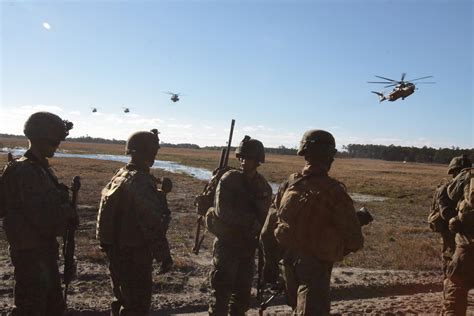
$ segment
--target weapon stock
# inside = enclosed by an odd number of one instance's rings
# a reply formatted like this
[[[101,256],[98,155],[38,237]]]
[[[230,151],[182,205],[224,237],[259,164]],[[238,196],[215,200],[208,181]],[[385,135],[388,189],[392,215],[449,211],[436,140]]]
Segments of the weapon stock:
[[[67,301],[68,287],[73,278],[75,266],[74,260],[75,242],[75,233],[76,227],[72,227],[68,226],[64,238],[63,252],[64,254],[64,282],[65,286],[64,291],[64,300],[67,305]],[[79,176],[75,176],[72,181],[71,189],[72,193],[72,204],[73,208],[77,211],[77,203],[78,195],[81,184]]]
[[[235,121],[236,120],[232,119],[231,124],[228,141],[227,143],[227,147],[222,149],[221,152],[218,168],[214,171],[213,176],[214,176],[222,172],[226,168],[227,168],[229,156],[233,134],[234,129]],[[203,219],[204,215],[199,215],[197,220],[197,224],[195,236],[195,242],[192,250],[194,254],[198,255],[202,243],[204,239],[204,234],[201,235],[201,227],[203,224]],[[203,191],[204,192],[207,190],[208,186],[207,184]]]

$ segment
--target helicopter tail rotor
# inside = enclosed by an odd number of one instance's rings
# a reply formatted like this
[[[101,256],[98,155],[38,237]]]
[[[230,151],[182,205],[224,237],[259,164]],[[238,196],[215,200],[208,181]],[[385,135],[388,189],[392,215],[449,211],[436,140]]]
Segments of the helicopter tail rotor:
[[[386,100],[386,98],[383,94],[383,93],[375,91],[370,91],[373,93],[379,96],[379,102],[381,102],[385,100]]]

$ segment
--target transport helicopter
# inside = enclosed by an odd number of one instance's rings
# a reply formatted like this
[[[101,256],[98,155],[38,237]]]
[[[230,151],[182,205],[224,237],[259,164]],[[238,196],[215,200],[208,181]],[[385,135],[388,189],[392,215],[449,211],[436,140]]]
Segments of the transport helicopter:
[[[125,113],[129,113],[130,111],[131,110],[127,107],[123,107],[123,112]]]
[[[98,111],[97,108],[93,107],[91,108],[92,112],[92,113],[96,113]]]
[[[367,82],[370,83],[385,84],[387,85],[383,88],[394,87],[393,90],[386,95],[383,94],[383,92],[371,91],[373,93],[378,95],[380,102],[387,100],[393,102],[400,98],[404,99],[415,92],[416,86],[418,84],[433,84],[436,82],[420,82],[412,83],[415,81],[434,77],[432,76],[427,76],[405,81],[406,73],[402,73],[401,80],[399,81],[387,78],[381,76],[375,75],[376,77],[387,81],[384,82]]]
[[[182,94],[178,93],[169,92],[165,92],[163,93],[171,95],[171,101],[176,102],[180,100],[179,97],[180,96],[182,96]]]

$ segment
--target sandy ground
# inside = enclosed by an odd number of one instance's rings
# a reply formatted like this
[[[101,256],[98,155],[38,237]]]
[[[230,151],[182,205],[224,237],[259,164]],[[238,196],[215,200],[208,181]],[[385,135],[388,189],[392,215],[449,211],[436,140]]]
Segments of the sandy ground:
[[[210,291],[207,278],[211,263],[212,236],[207,235],[199,256],[194,255],[191,250],[193,245],[195,216],[192,204],[193,198],[203,187],[202,182],[183,175],[171,174],[159,170],[156,176],[170,176],[177,185],[169,196],[173,217],[169,233],[169,238],[175,263],[175,270],[165,275],[154,275],[154,282],[151,315],[206,315],[207,305]],[[337,314],[357,315],[366,314],[389,315],[424,314],[439,314],[442,300],[442,271],[377,270],[357,268],[335,267],[332,278],[332,313]],[[71,315],[107,315],[112,297],[108,274],[107,263],[102,253],[98,252],[97,242],[94,238],[96,206],[88,204],[80,206],[81,225],[77,235],[78,277],[69,287],[68,306]],[[14,277],[3,232],[0,229],[0,313],[7,314],[13,306],[13,291]],[[285,304],[284,297],[277,297],[264,315],[287,315],[291,312]],[[469,314],[474,315],[474,293],[471,292]],[[253,301],[249,315],[258,315],[257,302]],[[267,290],[264,297],[270,297],[271,291]]]

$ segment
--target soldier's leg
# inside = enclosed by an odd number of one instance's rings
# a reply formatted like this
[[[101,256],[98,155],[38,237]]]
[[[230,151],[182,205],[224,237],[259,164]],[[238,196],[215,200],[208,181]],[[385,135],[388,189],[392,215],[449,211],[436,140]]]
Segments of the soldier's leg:
[[[254,261],[254,251],[249,257],[239,260],[239,264],[237,270],[236,276],[229,304],[229,314],[232,316],[242,316],[246,313],[250,306],[251,292],[252,283],[253,279],[255,262]]]
[[[295,311],[297,300],[297,296],[298,282],[296,278],[296,274],[294,266],[291,262],[286,262],[282,259],[279,263],[281,274],[285,283],[285,291],[286,295],[287,303]]]
[[[452,259],[455,249],[455,235],[453,232],[447,231],[442,233],[441,232],[442,240],[442,254],[443,274],[446,279],[446,275],[448,266]]]
[[[297,305],[293,315],[329,315],[330,309],[330,298],[329,294],[330,288],[330,279],[333,263],[316,260],[310,260],[306,261],[300,259],[295,266],[296,275],[299,282],[297,293]]]
[[[15,306],[13,311],[13,315],[62,315],[65,307],[61,294],[61,290],[59,280],[59,273],[57,269],[56,257],[50,259],[49,250],[31,250],[15,251],[11,250],[11,257],[14,267],[15,283],[14,294]],[[59,298],[57,295],[59,288]]]
[[[123,304],[123,300],[121,290],[120,280],[119,265],[120,261],[118,260],[118,256],[114,256],[113,250],[109,249],[107,252],[107,256],[109,260],[109,269],[111,282],[112,290],[114,297],[114,299],[111,304],[111,316],[119,316],[120,310]]]
[[[48,263],[48,270],[49,278],[51,281],[51,286],[48,292],[47,303],[47,310],[46,315],[57,316],[62,316],[66,308],[63,295],[63,290],[61,286],[61,282],[57,260],[56,256],[49,258]]]
[[[218,240],[215,240],[213,254],[213,266],[210,274],[211,294],[211,298],[209,306],[209,316],[225,316],[228,314],[229,306],[229,302],[231,295],[233,286],[237,272],[238,264],[235,259],[236,255],[231,252],[226,246],[221,244]]]
[[[120,312],[120,316],[129,316],[148,315],[149,313],[151,302],[152,280],[152,256],[147,247],[141,248],[130,248],[123,252],[120,280],[121,278],[121,291],[123,302]]]
[[[457,247],[453,256],[453,258],[447,269],[447,274],[448,278],[444,281],[444,292],[443,313],[446,315],[465,315],[466,313],[468,301],[468,291],[472,288],[474,281],[474,255],[474,249],[459,247]]]

